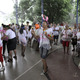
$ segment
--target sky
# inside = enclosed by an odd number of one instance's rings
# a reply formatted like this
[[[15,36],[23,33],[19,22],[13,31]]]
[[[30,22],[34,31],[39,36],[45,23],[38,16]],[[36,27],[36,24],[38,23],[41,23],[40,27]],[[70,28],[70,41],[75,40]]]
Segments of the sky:
[[[7,21],[4,19],[5,17],[10,15],[14,10],[14,6],[15,0],[0,0],[0,23],[3,22]],[[19,1],[21,0],[17,0]]]
[[[13,0],[0,0],[0,11],[5,12],[3,13],[9,14],[14,10],[13,7],[14,5]]]

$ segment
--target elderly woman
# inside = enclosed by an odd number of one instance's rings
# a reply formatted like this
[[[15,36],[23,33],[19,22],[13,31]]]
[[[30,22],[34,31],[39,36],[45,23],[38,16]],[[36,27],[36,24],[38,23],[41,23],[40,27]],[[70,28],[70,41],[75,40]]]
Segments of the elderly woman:
[[[69,29],[68,25],[66,25],[64,30],[62,32],[62,42],[64,50],[64,54],[65,54],[65,50],[67,47],[67,54],[69,54],[69,44],[71,40],[71,31]]]

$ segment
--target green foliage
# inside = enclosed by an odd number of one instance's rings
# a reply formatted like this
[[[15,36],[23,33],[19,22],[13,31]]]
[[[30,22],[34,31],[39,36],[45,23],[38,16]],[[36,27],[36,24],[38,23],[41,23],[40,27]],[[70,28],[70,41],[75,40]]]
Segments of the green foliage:
[[[68,16],[70,11],[71,11],[71,2],[70,4],[71,0],[44,0],[44,14],[45,14],[49,16],[49,21],[52,22],[53,22],[53,21],[57,23],[60,22],[67,20],[68,22],[67,18],[70,16]]]
[[[80,0],[79,1],[78,6],[79,8],[78,7],[79,17],[80,15]]]
[[[48,16],[49,18],[49,22],[56,22],[56,23],[64,21],[68,21],[69,20],[69,16],[68,16],[72,8],[71,1],[73,0],[43,0],[44,2],[44,14]],[[28,19],[32,21],[34,21],[36,19],[39,21],[41,21],[41,0],[21,0],[19,6],[19,11],[18,9],[19,13],[19,18],[20,18],[24,20]]]

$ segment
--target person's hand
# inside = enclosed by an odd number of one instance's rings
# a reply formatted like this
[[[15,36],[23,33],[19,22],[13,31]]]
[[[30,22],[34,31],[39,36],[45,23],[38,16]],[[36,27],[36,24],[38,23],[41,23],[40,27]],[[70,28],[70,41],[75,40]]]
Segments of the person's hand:
[[[47,32],[45,32],[45,36],[47,36]]]
[[[35,33],[33,29],[31,32],[34,36]]]
[[[55,31],[55,28],[52,30]]]

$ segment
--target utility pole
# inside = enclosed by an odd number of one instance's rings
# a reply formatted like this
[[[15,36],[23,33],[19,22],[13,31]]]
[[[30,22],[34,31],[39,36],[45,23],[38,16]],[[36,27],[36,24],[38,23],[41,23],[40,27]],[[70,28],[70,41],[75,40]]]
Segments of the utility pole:
[[[15,0],[16,10],[16,24],[18,24],[18,0]]]
[[[78,30],[78,4],[79,0],[77,0],[77,4],[76,15],[76,24]]]
[[[44,13],[43,10],[44,10],[43,7],[43,0],[41,0],[41,13],[43,14]],[[42,24],[43,22],[43,16],[42,18]]]

